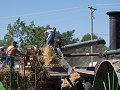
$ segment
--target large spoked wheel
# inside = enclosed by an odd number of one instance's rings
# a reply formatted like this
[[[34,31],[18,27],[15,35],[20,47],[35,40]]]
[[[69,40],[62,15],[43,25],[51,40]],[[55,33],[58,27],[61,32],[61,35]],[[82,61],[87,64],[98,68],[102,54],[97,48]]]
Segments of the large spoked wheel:
[[[93,90],[120,90],[120,60],[103,60],[99,66],[96,73],[93,87]]]

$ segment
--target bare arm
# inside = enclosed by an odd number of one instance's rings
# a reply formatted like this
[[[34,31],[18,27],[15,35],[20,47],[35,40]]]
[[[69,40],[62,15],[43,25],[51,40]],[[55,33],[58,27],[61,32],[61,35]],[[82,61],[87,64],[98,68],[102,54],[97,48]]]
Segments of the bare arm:
[[[15,53],[22,56],[24,56],[26,55],[22,53],[17,49],[15,49]]]
[[[44,34],[47,38],[47,34],[50,32],[53,32],[53,30],[48,30],[44,32]]]
[[[44,34],[47,38],[47,32],[45,30]]]

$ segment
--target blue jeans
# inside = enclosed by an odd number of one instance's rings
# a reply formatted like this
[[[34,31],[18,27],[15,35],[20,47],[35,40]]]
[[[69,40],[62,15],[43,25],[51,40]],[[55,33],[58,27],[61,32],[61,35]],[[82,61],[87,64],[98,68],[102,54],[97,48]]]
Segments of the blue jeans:
[[[53,45],[54,44],[55,32],[53,32],[49,37],[46,42],[46,45]]]
[[[6,64],[9,65],[10,65],[10,61],[11,59],[11,63],[14,68],[14,57],[7,57],[6,60]]]

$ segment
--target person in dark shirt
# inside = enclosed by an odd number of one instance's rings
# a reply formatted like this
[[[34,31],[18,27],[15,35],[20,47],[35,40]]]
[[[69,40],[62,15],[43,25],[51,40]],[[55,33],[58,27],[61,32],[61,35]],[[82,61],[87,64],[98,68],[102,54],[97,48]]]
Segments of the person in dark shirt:
[[[4,63],[5,63],[6,59],[6,53],[4,51],[4,47],[0,47],[0,52],[1,56],[4,56],[1,58],[1,62]]]

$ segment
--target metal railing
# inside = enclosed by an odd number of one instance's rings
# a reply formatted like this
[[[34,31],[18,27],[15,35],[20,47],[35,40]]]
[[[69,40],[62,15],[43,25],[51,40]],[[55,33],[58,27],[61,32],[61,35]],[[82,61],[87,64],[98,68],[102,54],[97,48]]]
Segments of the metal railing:
[[[14,67],[13,67],[12,63],[13,61],[12,60],[13,58],[24,58],[24,71],[23,72],[24,72],[24,90],[26,90],[26,78],[25,78],[25,61],[27,61],[25,60],[26,59],[25,56],[0,56],[0,58],[3,58],[3,57],[10,58],[9,66],[10,66],[10,90],[13,90],[13,69]],[[6,60],[4,64],[7,65]],[[20,66],[20,63],[19,63],[19,66]],[[20,70],[20,67],[19,67],[19,70]],[[15,60],[14,60],[15,63]],[[7,60],[7,59],[6,59]],[[1,69],[2,69],[2,68]]]

